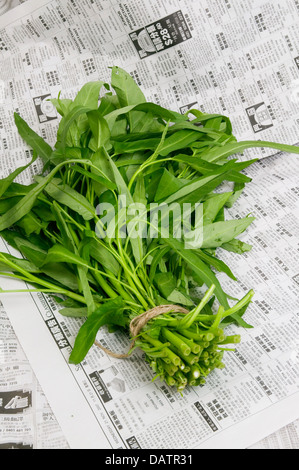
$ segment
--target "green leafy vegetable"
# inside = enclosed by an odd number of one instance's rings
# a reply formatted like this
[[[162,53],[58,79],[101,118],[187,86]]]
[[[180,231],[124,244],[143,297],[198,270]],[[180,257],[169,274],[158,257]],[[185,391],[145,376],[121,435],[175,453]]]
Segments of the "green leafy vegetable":
[[[202,385],[214,368],[224,368],[223,357],[227,344],[238,344],[240,335],[225,336],[224,327],[232,322],[243,328],[252,328],[243,317],[253,297],[252,289],[232,307],[230,294],[224,291],[216,273],[225,273],[233,283],[238,281],[229,266],[218,257],[219,250],[243,254],[252,247],[237,238],[254,222],[254,217],[226,220],[226,208],[233,206],[251,179],[244,171],[257,160],[238,161],[238,154],[252,147],[265,147],[299,154],[299,148],[272,142],[254,141],[238,142],[233,135],[230,118],[216,114],[206,114],[194,109],[183,115],[148,102],[130,74],[115,65],[111,73],[111,88],[102,81],[85,83],[73,101],[59,97],[51,100],[61,117],[55,147],[51,148],[17,113],[14,117],[20,136],[33,150],[33,157],[30,163],[17,169],[0,182],[0,233],[7,243],[22,254],[22,259],[0,252],[0,275],[23,280],[32,286],[32,290],[52,294],[61,307],[61,315],[83,319],[83,325],[78,333],[69,361],[76,364],[82,362],[95,341],[100,328],[106,324],[111,330],[118,328],[128,332],[132,320],[157,307],[171,305],[168,313],[150,318],[133,339],[135,346],[143,350],[147,362],[158,377],[181,392],[188,385]],[[28,187],[13,181],[34,162],[39,156],[44,163],[44,169]],[[232,183],[233,190],[221,193],[220,185],[226,181]],[[200,287],[207,292],[201,295],[193,286]]]

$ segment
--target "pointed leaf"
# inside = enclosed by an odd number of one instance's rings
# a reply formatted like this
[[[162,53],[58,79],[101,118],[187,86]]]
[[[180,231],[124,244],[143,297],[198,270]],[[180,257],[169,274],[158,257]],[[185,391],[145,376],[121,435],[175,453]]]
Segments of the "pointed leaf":
[[[182,257],[188,265],[190,269],[194,272],[199,279],[209,287],[215,284],[215,294],[219,300],[220,304],[226,308],[230,308],[227,300],[227,296],[222,289],[220,284],[217,278],[210,268],[201,260],[194,250],[189,250],[184,248],[184,245],[181,241],[170,238],[168,239],[163,239],[163,242],[168,245],[178,253],[178,255]]]
[[[98,110],[92,111],[87,114],[89,125],[92,132],[93,136],[89,144],[89,148],[95,152],[101,147],[107,145],[110,139],[111,134],[106,120],[102,117]]]
[[[14,118],[18,131],[20,135],[23,139],[36,153],[40,157],[41,157],[45,164],[50,160],[53,151],[50,145],[45,142],[36,132],[32,130],[26,122],[16,113],[14,113]]]
[[[248,227],[255,219],[254,217],[249,217],[241,219],[235,220],[230,220],[222,222],[216,222],[212,224],[207,225],[203,227],[203,239],[202,248],[215,248],[220,246],[224,243],[230,242],[232,240],[237,236],[244,232]]]
[[[30,162],[26,165],[18,168],[7,177],[1,180],[0,181],[0,197],[5,193],[8,188],[13,182],[17,176],[18,176],[30,166],[37,158],[37,154],[35,154]]]
[[[95,342],[96,336],[100,328],[105,325],[118,326],[126,327],[126,321],[123,314],[124,307],[122,299],[119,297],[103,304],[98,308],[94,312],[86,321],[81,328],[75,341],[74,347],[68,361],[73,364],[78,364],[82,362],[86,356],[88,352]]]
[[[95,216],[95,209],[84,196],[66,184],[64,184],[60,178],[54,178],[44,189],[46,193],[61,204],[65,205],[82,216],[84,220],[92,220]],[[36,177],[37,183],[43,182],[44,178],[40,177]]]

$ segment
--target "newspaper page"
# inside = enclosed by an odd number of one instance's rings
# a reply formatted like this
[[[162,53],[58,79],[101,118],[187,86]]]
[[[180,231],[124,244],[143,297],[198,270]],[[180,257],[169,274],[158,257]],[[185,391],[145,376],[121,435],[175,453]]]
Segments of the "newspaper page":
[[[63,449],[70,448],[58,423],[38,382],[30,364],[16,336],[2,303],[0,303],[0,396],[0,449]],[[27,0],[7,0],[0,2],[0,15],[13,8],[25,2]]]
[[[276,449],[293,450],[299,448],[298,440],[299,434],[299,420],[283,428],[277,432],[272,434],[258,443],[249,448],[255,450]]]
[[[152,381],[152,373],[137,352],[129,361],[113,360],[94,347],[80,366],[75,367],[68,365],[68,357],[81,322],[77,320],[62,318],[52,298],[41,294],[2,295],[1,342],[2,347],[0,393],[1,442],[34,447],[109,448],[186,448],[231,446],[245,448],[299,418],[298,405],[298,264],[297,260],[298,206],[298,156],[280,155],[259,161],[247,171],[254,179],[231,212],[232,217],[254,213],[256,220],[245,239],[254,249],[241,258],[229,253],[229,263],[239,280],[234,287],[237,295],[252,286],[257,292],[247,318],[256,328],[242,331],[242,343],[226,357],[227,369],[213,373],[205,387],[187,390],[183,397],[161,383]],[[50,144],[54,144],[59,118],[47,100],[62,91],[63,97],[72,97],[85,82],[100,79],[109,81],[109,66],[118,65],[130,72],[149,100],[182,113],[193,107],[212,113],[220,112],[231,117],[236,137],[241,140],[271,140],[292,144],[298,143],[299,99],[299,66],[298,1],[199,1],[194,0],[140,1],[40,1],[28,0],[24,4],[0,17],[0,102],[1,114],[0,131],[1,175],[5,176],[30,158],[30,151],[19,138],[13,124],[13,111],[18,111]],[[102,344],[120,352],[127,348],[128,338],[109,334],[103,329],[97,337]],[[262,446],[285,445],[281,434]],[[297,429],[296,422],[291,425],[289,444],[293,447]],[[254,152],[255,156],[266,157],[275,153],[267,148]],[[34,370],[53,411],[48,406],[30,366]],[[3,279],[0,287],[14,289],[14,283]],[[10,320],[27,356],[27,360],[11,329]],[[18,181],[29,183],[33,175],[29,172]],[[12,251],[2,240],[1,251]]]
[[[0,449],[63,449],[68,448],[68,444],[60,427],[37,380],[30,364],[13,330],[10,322],[1,303],[0,312],[0,394]]]

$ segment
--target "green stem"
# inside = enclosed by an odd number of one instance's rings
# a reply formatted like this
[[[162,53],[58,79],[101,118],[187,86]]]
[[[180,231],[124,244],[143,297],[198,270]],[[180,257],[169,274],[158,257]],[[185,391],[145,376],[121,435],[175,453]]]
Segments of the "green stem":
[[[217,313],[214,321],[211,327],[212,331],[214,330],[212,329],[218,328],[218,327],[220,323],[223,318],[223,317],[225,310],[223,306],[220,306]]]
[[[183,341],[188,345],[191,350],[192,353],[196,355],[200,353],[202,350],[202,346],[199,344],[194,343],[193,341],[185,337],[180,335],[179,333],[175,333],[177,337]]]
[[[239,335],[230,335],[232,336],[228,336],[219,344],[223,345],[230,344],[236,344],[240,343],[241,339],[241,336]]]
[[[132,296],[129,295],[121,285],[119,280],[115,278],[111,278],[110,281],[112,285],[116,288],[117,292],[121,295],[123,299],[129,302],[130,302],[133,300]],[[108,275],[109,274],[113,274],[111,272],[107,270]]]
[[[248,304],[251,300],[254,295],[254,291],[252,290],[250,290],[235,306],[225,311],[222,316],[222,319],[227,317],[237,312]]]
[[[178,329],[188,329],[197,318],[200,312],[208,302],[213,294],[214,291],[216,287],[215,285],[212,285],[206,293],[198,306],[181,320],[178,321],[177,326]]]
[[[169,129],[170,121],[168,121],[167,125],[166,125],[161,138],[160,142],[155,151],[147,161],[142,164],[132,177],[128,187],[130,193],[134,182],[138,176],[138,175],[142,173],[147,166],[157,163],[155,161],[157,158],[162,147],[163,147],[166,136]],[[163,161],[168,161],[171,159],[169,158],[168,158]],[[159,160],[160,164],[161,160]]]
[[[86,302],[84,297],[67,290],[59,288],[59,287],[46,281],[42,280],[31,274],[14,263],[6,258],[3,254],[0,253],[0,259],[7,265],[11,267],[13,271],[21,273],[25,278],[26,282],[36,284],[45,287],[50,291],[54,293],[58,292],[85,304]]]
[[[58,291],[53,292],[53,290],[45,289],[28,289],[10,290],[4,290],[0,289],[0,293],[2,294],[19,293],[40,293],[59,294],[63,294],[66,292],[62,290],[61,291],[57,290]]]
[[[189,345],[178,336],[174,333],[168,330],[167,328],[163,327],[161,331],[166,340],[173,344],[178,350],[182,352],[184,356],[188,356],[191,352],[191,349]]]
[[[180,366],[181,362],[181,360],[179,356],[178,356],[174,353],[167,347],[163,349],[166,352],[167,356],[170,360],[175,366]],[[158,340],[156,340],[150,336],[146,334],[143,334],[142,337],[149,343],[155,346],[156,347],[160,347],[160,348],[164,347],[164,344]]]
[[[115,292],[109,285],[107,282],[99,272],[94,272],[93,275],[95,279],[99,285],[109,297],[114,298],[118,297],[118,296]]]

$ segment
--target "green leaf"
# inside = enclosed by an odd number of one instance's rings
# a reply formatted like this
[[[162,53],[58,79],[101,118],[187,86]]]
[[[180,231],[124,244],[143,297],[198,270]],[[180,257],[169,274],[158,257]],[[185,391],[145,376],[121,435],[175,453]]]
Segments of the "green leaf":
[[[17,236],[14,239],[14,247],[20,251],[28,260],[16,260],[6,255],[7,258],[14,261],[16,265],[31,273],[43,273],[47,276],[57,281],[64,286],[74,291],[78,289],[78,285],[77,278],[64,264],[56,262],[56,260],[44,266],[43,265],[46,259],[47,251],[38,246],[34,243]]]
[[[143,93],[134,80],[126,71],[116,66],[112,68],[111,82],[111,86],[115,91],[117,95],[119,101],[120,107],[124,108],[131,105],[136,105],[147,102]],[[129,124],[131,132],[133,132],[134,128],[139,122],[143,117],[143,113],[135,112],[137,111],[128,113]]]
[[[156,286],[164,298],[171,302],[187,306],[193,306],[194,304],[193,302],[187,294],[183,292],[178,289],[176,283],[176,279],[172,273],[168,272],[166,273],[157,273],[154,278],[154,282]]]
[[[72,103],[70,105],[64,116],[61,120],[58,131],[56,148],[62,147],[63,148],[67,147],[68,139],[68,133],[70,133],[72,138],[70,143],[74,146],[80,143],[80,138],[83,132],[86,131],[88,123],[87,117],[87,113],[98,109],[100,91],[105,82],[100,81],[95,82],[89,82],[83,86]]]
[[[78,280],[76,275],[72,272],[68,268],[65,264],[56,262],[58,263],[53,262],[46,265],[40,268],[41,272],[52,279],[53,279],[66,288],[72,291],[78,291]]]
[[[233,323],[237,325],[246,329],[251,329],[254,327],[253,326],[247,323],[243,318],[243,317],[247,310],[249,305],[250,305],[250,302],[246,305],[236,313],[233,314],[227,317],[222,320],[220,325],[222,326],[226,326]]]
[[[202,157],[205,161],[211,162],[224,159],[234,154],[241,153],[245,150],[251,148],[270,148],[285,152],[299,154],[299,147],[282,144],[272,142],[262,141],[245,141],[239,142],[232,143],[225,145],[221,148],[213,149],[205,153]]]
[[[107,170],[110,177],[115,183],[117,186],[119,195],[126,196],[126,201],[127,205],[134,203],[134,201],[125,181],[110,155],[105,151],[104,159]],[[143,258],[144,254],[144,249],[141,237],[137,237],[135,238],[130,238],[130,244],[132,248],[134,257],[136,262],[139,263],[142,258]]]
[[[157,268],[160,262],[163,258],[170,250],[171,248],[168,246],[161,246],[161,248],[157,251],[156,251],[154,255],[151,263],[150,270],[149,279],[151,283],[152,283],[156,274]]]
[[[27,195],[32,189],[33,189],[38,185],[35,183],[29,185],[25,185],[17,183],[11,183],[10,185],[2,196],[2,201],[6,199],[15,198],[16,201],[18,197]]]
[[[69,146],[80,146],[80,133],[77,127],[73,125],[77,119],[81,116],[87,114],[94,109],[86,106],[77,106],[73,108],[66,116],[61,119],[58,131],[57,138],[56,148],[61,148],[63,149]],[[68,134],[70,130],[72,138],[68,146]]]
[[[165,126],[150,112],[144,113],[140,113],[140,120],[135,122],[133,130],[133,132],[138,133],[158,133],[162,134]]]
[[[88,309],[84,307],[80,307],[78,308],[66,308],[59,310],[59,313],[63,316],[71,318],[83,318],[87,317],[88,313]]]
[[[48,222],[40,220],[32,211],[27,214],[21,219],[17,222],[17,226],[21,228],[25,231],[26,236],[30,236],[33,233],[39,235],[41,231],[47,228],[48,224]]]
[[[57,178],[53,178],[52,181],[45,186],[44,191],[56,201],[60,202],[59,203],[68,207],[83,217],[84,220],[92,220],[95,216],[95,209],[84,196],[66,184],[63,183],[61,179]],[[42,177],[36,177],[37,183],[42,183],[45,179]]]
[[[186,184],[180,189],[171,195],[167,197],[164,201],[165,204],[170,204],[174,202],[177,202],[181,204],[186,203],[195,204],[201,202],[206,196],[208,194],[220,185],[225,179],[225,174],[221,174],[219,175],[213,175],[196,179]]]
[[[120,267],[118,262],[108,249],[108,247],[106,248],[104,244],[99,242],[94,239],[89,239],[90,251],[90,256],[98,262],[114,275],[118,276],[119,271]]]
[[[248,227],[255,219],[254,217],[249,217],[236,220],[230,220],[222,222],[216,222],[212,224],[207,225],[203,227],[203,239],[202,248],[215,248],[220,246],[225,243],[229,242],[239,235],[245,231]]]
[[[1,253],[2,257],[4,257],[22,269],[30,273],[40,273],[40,272],[39,268],[29,261],[25,259],[19,258],[17,258],[9,254],[5,253]],[[4,261],[2,259],[0,262],[0,271],[5,272],[13,272],[12,267],[6,265]]]
[[[200,258],[195,251],[191,250],[185,249],[184,245],[181,241],[171,238],[163,239],[164,244],[168,245],[177,252],[177,253],[187,264],[191,270],[202,282],[206,284],[208,288],[215,284],[215,294],[219,300],[220,304],[226,308],[230,308],[227,299],[227,294],[225,294],[217,278],[213,272]]]
[[[54,245],[48,252],[45,259],[43,261],[42,266],[55,262],[59,263],[63,262],[73,264],[87,268],[89,267],[87,262],[83,259],[79,255],[72,252],[63,246],[61,245]]]
[[[119,108],[119,103],[118,98],[116,95],[112,95],[112,93],[107,93],[102,96],[99,108],[98,109],[100,113],[103,117],[110,113],[116,109]]]
[[[39,268],[42,266],[47,255],[47,251],[31,242],[30,241],[30,240],[23,239],[19,237],[15,237],[15,243],[18,250],[32,263]]]
[[[76,159],[81,160],[82,158],[82,149],[78,147],[67,147],[63,149],[59,148],[55,150],[52,154],[50,161],[51,164],[56,165],[60,164],[70,159]]]
[[[142,204],[145,206],[146,206],[148,201],[147,200],[144,178],[140,176],[136,179],[136,183],[133,196],[133,199],[135,203]]]
[[[0,200],[0,215],[2,215],[4,214],[10,209],[18,202],[21,200],[21,197],[17,196],[16,197],[12,197]]]
[[[156,192],[154,201],[156,202],[160,201],[164,201],[167,197],[179,190],[189,183],[189,181],[184,179],[179,179],[176,177],[166,169],[163,169],[162,177],[156,186]]]
[[[233,280],[236,281],[237,279],[230,269],[222,260],[218,259],[210,254],[203,250],[198,249],[197,251],[196,249],[196,254],[207,264],[213,267],[218,271],[220,272],[224,272],[229,277]]]
[[[46,252],[53,245],[50,241],[39,236],[32,234],[31,236],[27,237],[21,234],[21,232],[17,230],[3,230],[1,233],[1,237],[3,237],[9,245],[16,249],[20,251],[17,243],[19,242],[29,244],[34,248],[42,250]]]
[[[30,166],[32,165],[37,158],[37,154],[35,154],[30,162],[26,165],[18,168],[7,177],[1,180],[0,181],[0,197],[5,193],[8,188],[12,183],[15,179],[18,176]]]
[[[73,163],[73,160],[69,160],[64,163],[60,164],[55,168],[45,177],[35,186],[14,206],[3,215],[0,218],[0,232],[7,228],[12,226],[29,212],[30,212],[37,199],[40,194],[51,181],[59,170],[65,165],[69,163]],[[82,159],[81,163],[89,163],[91,162]]]
[[[228,168],[227,166],[224,168],[224,164],[214,164],[206,161],[195,156],[191,156],[181,154],[172,158],[175,160],[184,163],[197,171],[202,174],[207,176],[216,172],[222,167],[223,171]],[[240,162],[236,163],[236,160],[230,160],[230,170],[226,177],[227,181],[232,181],[238,183],[246,183],[251,181],[251,179],[245,175],[238,173],[243,170],[258,160],[254,159],[246,162]]]
[[[245,187],[245,183],[235,183],[234,186],[234,191],[231,195],[229,199],[227,201],[225,205],[227,206],[225,207],[231,208],[239,198],[242,194]]]
[[[97,183],[98,183],[108,189],[114,190],[117,189],[117,185],[107,178],[106,178],[100,174],[93,168],[91,168],[91,171],[85,170],[79,166],[75,164],[72,168],[72,170],[83,175]]]
[[[173,202],[179,202],[180,204],[187,203],[198,203],[205,199],[208,194],[214,190],[224,181],[228,179],[228,176],[235,163],[234,161],[231,161],[222,166],[218,165],[216,169],[206,175],[199,178],[196,178],[190,182],[186,183],[182,188],[175,192],[164,200],[164,203],[169,204]]]
[[[20,135],[23,139],[34,151],[39,157],[41,157],[45,164],[50,160],[53,151],[49,144],[46,143],[36,132],[32,130],[24,120],[16,113],[14,113],[14,118],[18,131]]]
[[[160,142],[160,138],[151,138],[153,139],[136,140],[138,141],[128,142],[119,142],[117,141],[113,143],[114,147],[114,153],[117,154],[127,153],[131,153],[149,150],[155,150],[157,146],[158,146]]]
[[[117,119],[114,124],[111,130],[111,137],[112,141],[115,137],[119,137],[121,135],[127,135],[128,126],[128,122],[126,117],[120,117],[122,118]],[[108,151],[108,147],[107,145],[107,149]]]
[[[202,175],[208,174],[213,171],[218,169],[220,167],[216,164],[214,164],[206,161],[201,158],[200,159],[197,155],[193,156],[183,154],[179,154],[174,156],[173,155],[173,160],[179,162],[185,163],[186,165],[190,166],[196,170],[199,173],[204,174]]]
[[[186,121],[187,118],[178,113],[166,109],[154,103],[147,102],[145,103],[123,107],[124,108],[117,109],[106,115],[105,118],[108,124],[110,129],[112,129],[115,122],[118,117],[122,115],[130,113],[132,111],[138,111],[149,112],[158,117],[166,121],[175,122]]]
[[[61,116],[65,116],[68,112],[73,102],[71,99],[62,99],[59,97],[59,98],[55,99],[57,98],[50,99],[50,100],[55,107],[57,111]]]
[[[81,328],[76,338],[73,350],[68,361],[73,364],[78,364],[82,362],[86,356],[88,352],[95,342],[96,336],[100,328],[105,325],[126,327],[126,321],[123,314],[124,306],[122,299],[119,297],[105,303],[95,310],[93,314],[88,318]]]
[[[45,202],[41,201],[37,201],[32,210],[32,213],[36,214],[39,218],[41,220],[44,222],[55,222],[55,218],[53,214],[51,209],[51,205]],[[46,196],[45,199],[46,201]]]
[[[187,115],[192,114],[196,117],[195,121],[191,121],[204,124],[204,126],[212,129],[221,130],[226,134],[231,135],[232,131],[232,125],[230,119],[226,116],[217,114],[213,114],[203,113],[196,109],[192,109],[187,112]],[[222,130],[222,124],[224,124],[224,128]]]
[[[95,81],[93,82],[89,82],[85,84],[77,94],[72,105],[73,109],[78,106],[82,106],[87,107],[94,110],[98,108],[99,98],[100,93],[101,89],[104,85],[104,82],[100,81]]]
[[[234,239],[229,242],[222,244],[221,248],[227,251],[232,252],[239,254],[243,254],[243,253],[251,251],[252,247],[252,245],[250,245],[242,241],[237,239]]]
[[[63,246],[73,253],[76,252],[76,245],[72,236],[69,226],[66,221],[64,216],[60,205],[54,200],[51,207],[56,223],[58,230],[59,230],[60,238],[63,244]]]
[[[170,127],[170,131],[174,132],[175,131],[195,132],[197,135],[197,140],[201,139],[204,136],[211,139],[218,139],[222,137],[223,133],[220,132],[212,129],[205,128],[201,126],[195,125],[192,123],[185,120],[180,120]]]
[[[93,137],[89,143],[89,148],[95,152],[102,146],[107,146],[111,136],[111,134],[106,120],[103,118],[98,110],[92,111],[87,114],[89,125],[92,132]]]
[[[127,72],[119,67],[115,66],[112,69],[111,81],[111,85],[114,89],[118,97],[119,101],[121,107],[125,107],[131,105],[135,105],[146,102],[146,99],[143,93],[134,80]]]
[[[199,137],[197,131],[189,130],[181,130],[170,136],[170,137],[166,138],[159,153],[160,155],[164,157],[168,156],[172,152],[186,148],[191,144],[196,141]]]
[[[232,192],[228,192],[226,193],[214,194],[205,201],[203,203],[203,219],[204,225],[208,225],[214,222],[217,216],[220,211],[225,205],[233,193]]]

